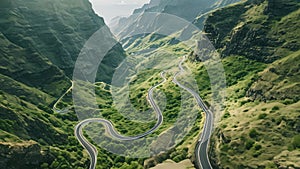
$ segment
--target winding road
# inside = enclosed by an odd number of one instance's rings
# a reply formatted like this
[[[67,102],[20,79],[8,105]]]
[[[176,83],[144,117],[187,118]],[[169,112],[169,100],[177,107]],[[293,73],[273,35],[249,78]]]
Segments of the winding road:
[[[87,151],[91,159],[90,167],[88,168],[92,169],[96,169],[95,168],[97,161],[97,155],[98,153],[96,147],[89,142],[84,136],[82,130],[87,124],[96,122],[98,123],[102,123],[104,126],[107,134],[111,136],[113,138],[124,141],[136,140],[144,137],[152,133],[161,125],[163,121],[163,117],[162,113],[160,109],[155,102],[153,98],[153,92],[155,88],[162,84],[167,80],[164,76],[164,71],[163,73],[162,71],[161,76],[163,79],[163,81],[152,87],[148,92],[148,100],[155,111],[156,113],[157,121],[155,125],[149,130],[142,134],[135,136],[123,136],[117,132],[113,125],[110,121],[100,118],[94,118],[86,119],[82,121],[75,126],[75,136],[80,143]]]
[[[94,118],[86,119],[77,124],[75,128],[75,135],[78,140],[81,144],[87,151],[91,159],[90,169],[95,169],[97,161],[97,155],[98,153],[96,147],[89,142],[84,136],[82,130],[87,124],[96,122],[104,125],[106,132],[110,136],[119,140],[127,141],[139,139],[148,135],[152,133],[161,125],[163,121],[163,117],[162,113],[160,109],[155,102],[153,98],[153,93],[154,89],[165,82],[166,82],[166,78],[164,76],[164,71],[161,74],[163,81],[152,87],[148,92],[148,100],[151,105],[156,112],[157,122],[151,129],[144,133],[136,136],[123,136],[117,132],[113,125],[110,121],[100,118]],[[184,72],[182,64],[185,60],[185,56],[178,65],[180,70],[180,71],[176,73],[173,79],[173,83],[177,84],[180,87],[186,90],[193,95],[197,102],[198,106],[202,108],[206,115],[205,123],[204,126],[203,131],[196,145],[195,154],[197,162],[196,161],[197,168],[206,169],[211,169],[212,167],[209,160],[208,155],[208,147],[209,141],[213,127],[213,115],[211,111],[205,104],[201,98],[198,93],[187,87],[181,84],[176,80],[177,76]]]
[[[197,168],[206,169],[212,169],[212,167],[208,157],[208,146],[211,134],[213,127],[213,114],[210,109],[209,109],[201,98],[198,93],[187,87],[179,83],[176,78],[179,74],[183,73],[184,71],[182,64],[185,60],[185,56],[182,61],[179,63],[179,67],[180,71],[174,76],[173,81],[176,84],[180,87],[186,90],[193,95],[196,100],[199,107],[204,111],[206,116],[203,130],[199,139],[196,145],[195,152],[196,162],[196,166]]]

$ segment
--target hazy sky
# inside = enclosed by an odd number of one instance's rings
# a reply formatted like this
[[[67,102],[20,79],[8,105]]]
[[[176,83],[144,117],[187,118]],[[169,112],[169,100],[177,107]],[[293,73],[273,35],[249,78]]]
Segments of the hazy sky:
[[[130,15],[133,11],[135,9],[140,7],[144,4],[149,2],[151,0],[90,0],[90,1],[93,5],[93,7],[97,14],[103,17],[104,17],[106,23],[109,23],[112,18],[119,16],[126,16]]]

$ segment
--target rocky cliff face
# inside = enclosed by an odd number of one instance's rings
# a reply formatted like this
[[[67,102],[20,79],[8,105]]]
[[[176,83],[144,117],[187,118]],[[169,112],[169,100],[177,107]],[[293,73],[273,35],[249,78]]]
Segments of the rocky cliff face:
[[[296,0],[281,1],[279,0],[272,0],[268,1],[264,0],[259,0],[257,1],[247,1],[234,6],[229,7],[224,10],[220,10],[215,12],[207,19],[204,30],[217,49],[221,51],[223,57],[231,55],[242,55],[255,60],[269,63],[285,56],[287,51],[297,51],[300,46],[299,42],[296,42],[293,37],[294,35],[298,37],[295,33],[296,26],[299,19],[297,14],[290,15],[291,19],[287,21],[286,17],[299,9],[299,5]],[[285,27],[289,24],[289,28]]]

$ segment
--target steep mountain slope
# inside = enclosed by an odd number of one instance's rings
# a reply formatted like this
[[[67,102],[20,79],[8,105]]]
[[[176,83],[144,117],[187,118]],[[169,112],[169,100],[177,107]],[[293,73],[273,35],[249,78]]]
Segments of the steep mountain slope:
[[[75,113],[65,114],[60,114],[52,111],[52,107],[54,103],[71,85],[70,78],[71,80],[75,62],[81,49],[90,36],[101,27],[105,26],[103,19],[97,16],[93,11],[90,3],[86,0],[77,0],[73,1],[63,0],[56,0],[52,1],[48,0],[33,1],[15,0],[2,0],[0,3],[0,118],[0,164],[2,168],[9,168],[13,169],[24,168],[87,168],[88,164],[88,158],[74,136],[73,131],[77,119]],[[107,55],[99,69],[97,80],[104,81],[109,83],[115,68],[125,56],[124,51],[118,43]],[[114,38],[108,34],[107,38]]]
[[[178,0],[153,0],[146,4],[141,8],[134,10],[133,14],[136,14],[144,12],[159,12],[171,14],[178,16],[185,19],[189,21],[192,21],[199,15],[217,8],[225,6],[239,1],[240,0],[224,0],[220,1],[216,0],[209,1],[197,0],[184,0],[186,1]]]
[[[299,0],[282,1],[278,0],[247,0],[218,10],[208,11],[207,15],[199,14],[193,22],[200,28],[204,27],[204,32],[209,38],[217,50],[221,54],[227,80],[227,100],[221,117],[221,121],[217,123],[211,142],[210,157],[215,168],[299,168],[299,117],[299,83],[299,26]],[[167,37],[152,34],[144,36],[127,39],[124,44],[128,51],[138,55],[148,57],[154,54],[152,48],[156,51],[163,50],[170,52],[174,55],[182,56],[190,52],[188,48],[171,36]],[[200,94],[208,103],[211,95],[210,86],[210,80],[204,65],[192,51],[186,64],[194,73],[198,84]],[[166,1],[153,1],[153,4],[146,5],[141,9],[137,10],[136,13],[146,10],[158,11],[163,10]],[[146,161],[146,166],[151,166],[171,157],[162,155]],[[138,21],[127,29],[133,32],[137,26],[144,26],[146,23]],[[191,152],[194,147],[190,146],[189,150],[190,154],[177,161],[178,162],[186,158],[194,160]],[[142,103],[143,99],[134,97],[134,103]],[[136,95],[145,95],[145,92],[133,90]],[[136,86],[146,86],[143,82]],[[162,7],[157,5],[161,3]]]
[[[98,17],[94,12],[91,12],[91,5],[88,1],[82,0],[75,1],[72,3],[68,1],[58,1],[55,3],[45,0],[37,3],[18,0],[6,2],[7,5],[1,8],[1,14],[2,18],[0,31],[6,39],[17,46],[21,47],[34,53],[35,52],[40,55],[44,59],[51,61],[54,65],[63,70],[68,77],[72,76],[75,61],[86,40],[94,33],[103,26],[105,25],[103,19]],[[114,68],[119,61],[124,58],[123,50],[119,44],[108,55],[104,61],[110,68],[103,72],[102,71],[103,77],[105,77],[112,74]],[[97,80],[109,82],[110,78],[100,79],[100,75]],[[113,53],[113,51],[117,51],[120,53]],[[104,64],[100,70],[103,70]],[[9,0],[5,0],[3,3]]]
[[[210,11],[207,19],[200,14],[194,22],[199,28],[204,27],[204,32],[209,38],[221,56],[227,80],[227,99],[221,119],[217,124],[211,142],[210,157],[215,168],[300,168],[299,160],[300,120],[299,112],[300,108],[299,101],[300,92],[299,69],[300,48],[299,43],[299,15],[299,0],[282,1],[278,0],[248,0],[214,11]],[[178,55],[185,55],[191,50],[171,37],[158,36],[151,34],[151,35],[129,40],[124,44],[129,51],[137,54],[145,52],[147,57],[153,53],[147,53],[147,49],[154,48],[158,50],[166,50]],[[200,60],[195,52],[191,52],[186,64],[193,72],[198,83],[200,95],[209,102],[211,94],[210,87],[210,80],[204,65]],[[190,155],[185,158],[193,159]]]
[[[227,86],[228,100],[221,121],[216,126],[211,144],[210,155],[215,168],[300,168],[299,159],[300,136],[299,113],[299,27],[299,0],[250,0],[211,12],[203,29],[222,56],[222,60],[227,78]],[[71,2],[66,0],[43,0],[34,2],[17,0],[12,1],[4,0],[0,2],[0,62],[0,165],[5,168],[88,168],[88,157],[74,137],[73,130],[77,119],[74,114],[60,114],[52,111],[51,107],[58,97],[70,87],[70,80],[74,62],[82,46],[89,36],[104,24],[102,19],[94,14],[87,0],[76,0]],[[159,89],[166,93],[167,101],[163,129],[168,128],[174,121],[180,107],[180,96],[179,89],[171,83],[173,73],[177,71],[177,58],[192,53],[185,65],[193,71],[199,87],[199,93],[208,102],[211,95],[209,77],[200,59],[174,37],[152,35],[144,37],[136,37],[126,42],[129,52],[138,53],[138,58],[132,62],[141,62],[136,66],[141,66],[154,53],[147,48],[162,49],[174,56],[174,64],[165,59],[166,54],[157,50],[154,56],[166,66],[175,65],[168,75],[168,83]],[[179,145],[169,151],[149,159],[133,159],[114,155],[98,147],[98,168],[134,168],[151,167],[168,159],[178,162],[187,159],[193,160],[194,148],[204,119],[200,114],[190,132]],[[136,123],[128,120],[115,110],[109,89],[110,85],[103,83],[98,83],[96,93],[102,97],[97,99],[102,116],[112,121],[122,134],[134,135],[150,128],[152,123]],[[160,80],[158,72],[146,70],[132,79],[130,100],[137,109],[144,110],[149,108],[146,98],[147,90]],[[182,1],[154,0],[135,12],[151,10],[175,14],[191,19],[196,12],[192,8],[189,14],[178,8],[185,5]],[[109,78],[118,62],[124,57],[122,50],[118,44],[107,57],[105,64],[104,81],[109,82]],[[194,23],[202,29],[205,18],[203,13],[236,1],[224,0],[209,2],[210,6],[205,8],[192,7],[201,11]],[[71,95],[69,92],[62,100],[61,106],[72,105]],[[188,6],[198,2],[186,1]],[[133,27],[127,27],[131,32]]]
[[[248,96],[252,96],[256,98],[271,100],[277,99],[282,100],[286,98],[291,99],[295,97],[294,101],[298,100],[297,92],[291,92],[298,90],[294,90],[287,92],[289,87],[294,89],[298,89],[295,79],[298,79],[298,66],[297,62],[298,52],[300,48],[300,42],[296,39],[300,39],[298,26],[300,18],[299,1],[295,0],[283,1],[269,1],[249,1],[214,12],[207,20],[205,26],[205,32],[214,44],[216,48],[220,51],[223,57],[234,55],[244,56],[251,60],[265,63],[269,63],[283,58],[287,56],[291,58],[275,62],[277,63],[271,68],[258,76],[258,83],[254,85],[248,92]],[[269,84],[272,78],[272,83],[268,85],[262,83],[267,80]],[[285,88],[284,92],[279,92],[279,88]],[[285,80],[286,80],[285,84],[278,85]]]
[[[136,14],[144,12],[159,12],[171,14],[178,16],[187,20],[191,21],[203,10],[207,10],[208,7],[213,6],[211,5],[215,3],[215,1],[211,1],[193,0],[187,0],[183,1],[177,0],[161,0],[158,2],[154,0],[155,1],[150,1],[149,4],[144,5],[143,7],[134,11],[133,14]]]
[[[271,62],[286,55],[287,52],[296,52],[299,48],[299,42],[294,39],[299,39],[299,34],[294,32],[297,30],[299,17],[299,4],[295,1],[280,1],[275,0],[271,1],[250,1],[226,8],[226,10],[220,10],[212,14],[213,15],[206,20],[205,31],[207,35],[214,43],[216,48],[220,49],[223,56],[227,56],[233,54],[246,56],[251,59],[266,62]]]
[[[249,0],[232,6],[213,12],[206,21],[204,28],[205,32],[222,56],[228,83],[227,85],[228,99],[221,121],[218,123],[211,142],[211,157],[216,168],[299,168],[299,138],[300,132],[299,117],[299,97],[300,93],[299,68],[300,49],[299,38],[299,22],[300,12],[299,8],[300,2],[297,0],[289,0],[285,1],[275,0],[261,0],[255,1]],[[196,60],[195,55],[191,59]]]
[[[157,15],[154,19],[146,13],[149,12],[153,12],[173,15],[180,18],[188,21],[193,22],[195,18],[199,15],[203,14],[218,8],[240,1],[241,0],[211,0],[213,1],[199,0],[154,0],[147,4],[142,7],[142,8],[135,10],[133,14],[127,18],[122,18],[116,23],[112,24],[113,27],[111,27],[112,32],[120,38],[124,37],[125,35],[129,35],[133,32],[139,32],[140,29],[145,29],[145,23],[150,22],[146,27],[156,26],[157,30],[163,26],[163,23],[161,23],[159,18],[164,16]],[[126,40],[129,41],[131,40]]]

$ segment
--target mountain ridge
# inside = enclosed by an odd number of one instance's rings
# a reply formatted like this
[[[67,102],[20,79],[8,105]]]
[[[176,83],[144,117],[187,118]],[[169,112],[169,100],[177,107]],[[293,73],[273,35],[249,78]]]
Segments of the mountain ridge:
[[[115,22],[111,25],[111,29],[114,34],[124,42],[121,43],[125,44],[129,41],[137,37],[129,37],[129,39],[123,40],[122,38],[126,35],[130,35],[134,32],[139,32],[140,29],[146,29],[143,27],[138,27],[144,25],[144,23],[148,23],[148,27],[155,25],[158,31],[161,27],[158,26],[164,24],[159,22],[161,17],[168,16],[178,17],[178,20],[182,19],[188,22],[192,23],[198,15],[203,14],[209,11],[240,1],[241,0],[215,0],[211,1],[199,0],[195,1],[191,0],[180,1],[164,0],[159,1],[150,1],[149,5],[147,5],[140,9],[136,11],[130,16],[126,18],[122,18]],[[159,14],[155,18],[151,18],[153,13]],[[150,4],[151,8],[147,9]]]
[[[51,109],[56,100],[71,86],[71,81],[75,62],[86,41],[99,29],[106,26],[102,18],[95,14],[92,8],[91,3],[87,0],[76,0],[72,1],[64,0],[43,0],[39,1],[7,0],[1,0],[0,5],[0,82],[0,161],[1,167],[15,169],[22,168],[26,169],[39,168],[86,168],[88,165],[88,158],[82,148],[73,135],[73,129],[77,121],[76,113],[71,108],[70,113],[66,114],[58,113]],[[98,75],[95,80],[110,83],[115,68],[126,55],[120,44],[116,44],[104,58],[104,62],[100,65]],[[106,37],[113,39],[110,33]]]

